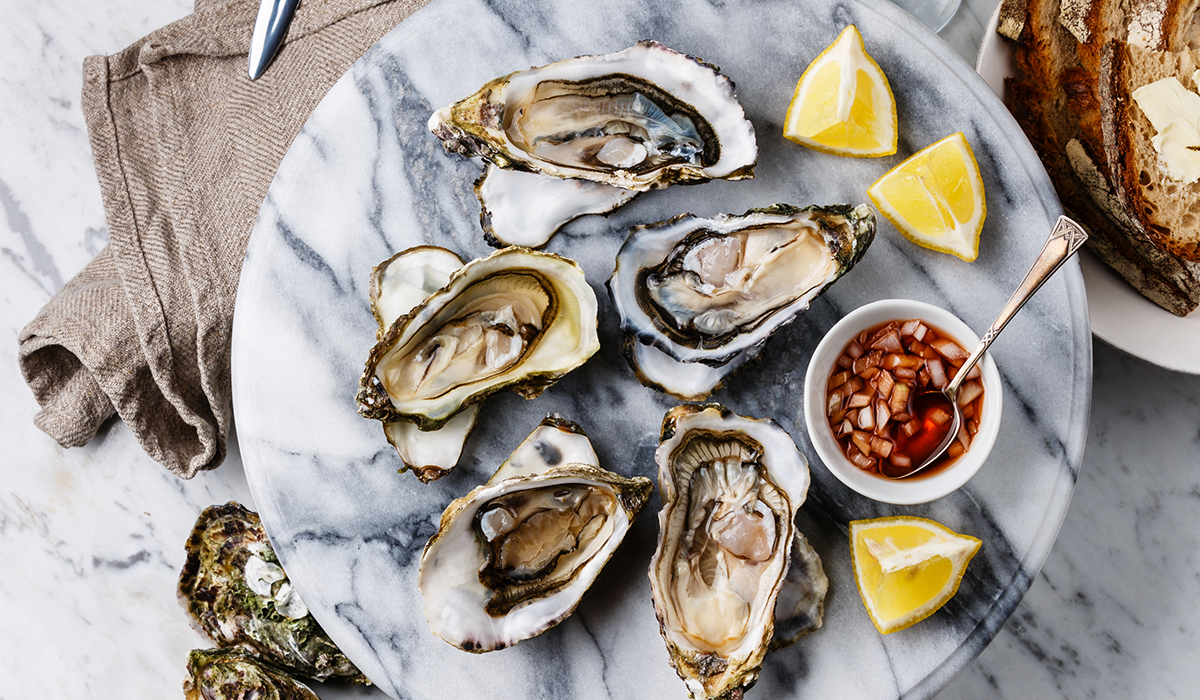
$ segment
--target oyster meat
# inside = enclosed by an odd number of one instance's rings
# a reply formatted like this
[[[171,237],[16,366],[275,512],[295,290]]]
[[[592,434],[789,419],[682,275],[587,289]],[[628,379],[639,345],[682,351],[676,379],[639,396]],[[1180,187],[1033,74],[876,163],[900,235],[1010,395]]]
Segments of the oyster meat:
[[[398,253],[372,270],[369,289],[372,312],[378,323],[377,340],[382,340],[393,323],[448,283],[450,275],[463,266],[461,258],[450,250],[434,246],[418,246]],[[407,420],[383,421],[385,437],[396,450],[405,466],[401,471],[411,469],[423,483],[435,480],[449,472],[458,462],[465,442],[476,421],[480,404],[470,404],[438,430],[422,431],[417,423]]]
[[[644,477],[626,478],[600,468],[589,441],[577,425],[552,415],[533,431],[487,483],[451,503],[443,514],[439,528],[424,549],[418,579],[426,618],[434,634],[462,650],[478,653],[501,649],[545,631],[569,616],[620,543],[649,496],[652,482]]]
[[[199,629],[221,647],[238,646],[287,671],[320,681],[335,679],[364,684],[370,683],[329,638],[309,612],[282,569],[256,514],[234,502],[221,506],[212,506],[202,512],[186,545],[187,556],[178,584],[179,597]]]
[[[776,618],[796,624],[785,631],[775,646],[783,646],[819,624],[820,602],[815,605],[816,621],[801,619],[815,610],[810,600],[818,593],[823,600],[826,583],[818,561],[803,559],[792,566],[792,551],[808,556],[808,541],[798,541],[793,517],[806,496],[809,483],[808,464],[787,433],[773,421],[747,419],[716,404],[679,406],[666,413],[656,457],[663,507],[659,514],[660,536],[650,567],[651,592],[660,627],[674,667],[692,698],[738,698],[757,681],[759,670],[775,635]],[[788,593],[781,606],[781,590]],[[788,582],[789,570],[797,580]]]
[[[737,100],[732,82],[712,65],[652,41],[643,41],[623,51],[606,55],[582,56],[492,79],[473,95],[437,111],[430,119],[429,127],[451,152],[482,157],[495,166],[561,178],[579,178],[637,192],[661,188],[677,183],[696,183],[716,179],[750,179],[758,156],[754,130]],[[543,184],[533,178],[507,178],[477,189],[492,238],[505,241],[548,239],[561,224],[585,213],[604,213],[629,200],[609,191],[603,204],[590,203],[599,192],[579,186],[558,187],[566,193],[552,217],[514,217],[500,212],[536,210]],[[528,231],[509,227],[509,223],[535,226]]]
[[[319,700],[318,696],[304,684],[292,678],[285,672],[237,647],[213,650],[194,650],[190,652],[187,665],[188,675],[183,684],[184,700]]]
[[[685,400],[701,400],[713,392],[729,374],[754,358],[772,333],[789,322],[860,260],[874,238],[875,216],[867,205],[796,208],[783,203],[737,216],[720,215],[707,219],[685,214],[668,221],[635,227],[618,253],[614,272],[608,283],[626,335],[625,357],[642,383]]]
[[[443,427],[467,407],[498,391],[513,390],[530,399],[592,356],[599,347],[597,332],[597,300],[578,265],[566,258],[512,246],[467,264],[450,276],[448,283],[394,323],[370,353],[356,397],[360,415],[386,422],[407,421],[428,432]]]

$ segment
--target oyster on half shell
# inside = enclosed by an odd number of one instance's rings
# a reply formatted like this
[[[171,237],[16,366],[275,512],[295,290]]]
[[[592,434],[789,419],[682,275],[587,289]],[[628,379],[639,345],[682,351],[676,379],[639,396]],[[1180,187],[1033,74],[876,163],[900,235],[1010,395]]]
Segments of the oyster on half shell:
[[[464,651],[479,653],[500,649],[543,632],[567,618],[618,546],[651,493],[651,481],[643,477],[626,478],[600,468],[591,444],[578,425],[552,415],[532,432],[488,482],[448,505],[437,531],[424,549],[418,579],[426,618],[434,634]]]
[[[498,391],[513,390],[530,399],[583,363],[598,350],[596,297],[578,265],[567,258],[512,246],[469,263],[451,275],[446,285],[396,320],[372,350],[363,373],[356,398],[360,415],[386,422],[407,421],[426,431],[440,429],[467,407]]]
[[[635,192],[715,179],[750,179],[758,156],[754,130],[737,100],[733,83],[712,65],[652,41],[643,41],[628,49],[607,55],[582,56],[514,73],[490,81],[472,95],[435,112],[428,125],[449,151],[480,157],[497,167],[554,177],[587,180]],[[585,213],[606,213],[633,198],[604,188],[548,185],[533,177],[506,177],[489,174],[477,190],[482,205],[484,227],[492,239],[535,246],[548,239],[561,224]],[[551,216],[531,216],[523,212],[538,211],[544,190],[553,187],[560,193]]]
[[[434,246],[418,246],[398,253],[374,268],[370,278],[370,298],[372,312],[378,323],[377,340],[382,340],[388,329],[398,318],[407,314],[430,295],[447,284],[451,274],[464,266],[461,258],[450,250]],[[411,469],[423,483],[438,479],[450,471],[458,462],[465,442],[475,423],[480,404],[470,404],[438,430],[423,431],[416,422],[405,420],[383,421],[384,435],[405,464],[403,471]]]
[[[875,237],[875,217],[867,205],[812,206],[801,208],[778,204],[736,216],[723,214],[707,219],[685,214],[664,222],[635,227],[618,253],[614,272],[608,283],[626,335],[626,357],[641,382],[685,400],[699,400],[708,396],[732,372],[752,360],[772,333],[789,322],[860,260]]]
[[[819,560],[805,541],[798,541],[794,523],[795,513],[806,497],[810,479],[806,460],[787,433],[773,421],[746,419],[716,404],[679,406],[666,413],[656,457],[663,507],[659,514],[660,536],[650,567],[651,592],[660,627],[674,667],[693,699],[738,698],[756,682],[764,658],[771,645],[783,646],[820,624],[820,603],[827,585]],[[775,641],[776,618],[786,623]],[[795,567],[791,559],[793,550],[802,556]],[[788,592],[781,606],[781,590]]]

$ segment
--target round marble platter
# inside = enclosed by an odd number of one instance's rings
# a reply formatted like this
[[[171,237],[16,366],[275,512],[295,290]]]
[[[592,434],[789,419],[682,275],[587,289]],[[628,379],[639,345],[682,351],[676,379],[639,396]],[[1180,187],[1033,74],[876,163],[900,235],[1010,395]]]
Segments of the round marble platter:
[[[979,258],[973,265],[913,246],[884,221],[864,261],[767,344],[760,365],[743,370],[711,398],[744,415],[777,419],[809,457],[814,482],[797,521],[822,557],[830,582],[823,628],[767,658],[751,698],[884,698],[932,696],[988,643],[1016,606],[1049,552],[1069,501],[1082,457],[1091,391],[1090,336],[1080,268],[1073,261],[1045,286],[992,347],[1004,381],[1004,418],[998,443],[980,474],[958,492],[927,505],[902,507],[875,503],[844,488],[818,460],[807,439],[800,397],[809,354],[832,323],[863,303],[886,297],[908,297],[944,306],[978,330],[985,328],[1030,265],[1060,211],[1051,184],[1024,136],[993,93],[947,45],[890,3],[816,0],[634,1],[435,0],[382,39],[341,79],[315,111],[283,161],[262,208],[245,261],[234,324],[233,385],[239,442],[255,502],[283,564],[318,621],[379,688],[395,698],[686,698],[658,632],[646,572],[657,534],[656,494],[573,616],[546,634],[501,651],[472,656],[430,634],[415,583],[421,552],[447,503],[484,481],[545,414],[555,411],[583,425],[608,470],[651,476],[661,417],[677,401],[639,385],[620,354],[621,336],[605,284],[628,228],[687,212],[706,216],[773,204],[864,202],[866,186],[912,152],[960,129],[969,138],[983,173],[989,211]],[[457,470],[429,486],[404,473],[377,423],[356,416],[353,395],[375,331],[367,300],[369,270],[396,251],[418,244],[446,245],[468,259],[486,255],[472,186],[482,164],[446,152],[425,127],[429,113],[507,72],[582,54],[618,51],[646,37],[719,65],[734,81],[761,148],[754,180],[672,188],[646,194],[610,216],[578,219],[552,240],[547,249],[579,260],[600,300],[600,353],[533,402],[508,393],[487,400]],[[931,618],[905,631],[881,637],[862,608],[850,568],[847,521],[896,514],[924,515],[984,541],[955,598]],[[851,22],[857,25],[896,93],[901,129],[900,154],[882,159],[845,159],[813,152],[781,139],[781,120],[802,69]]]

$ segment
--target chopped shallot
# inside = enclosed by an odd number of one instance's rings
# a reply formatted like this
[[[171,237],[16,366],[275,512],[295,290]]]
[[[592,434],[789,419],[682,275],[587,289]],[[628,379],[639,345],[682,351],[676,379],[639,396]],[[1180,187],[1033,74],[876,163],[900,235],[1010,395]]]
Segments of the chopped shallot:
[[[923,391],[944,388],[956,374],[969,353],[958,344],[919,319],[889,322],[860,332],[846,347],[838,359],[828,381],[826,410],[831,428],[849,460],[866,471],[879,473],[878,459],[886,460],[901,469],[910,467],[923,448],[916,446],[925,424],[944,425],[953,417],[943,408],[933,408],[920,416],[912,414],[912,398]],[[943,464],[969,450],[971,439],[979,430],[980,408],[984,389],[979,368],[973,366],[958,394],[964,420]],[[913,454],[906,454],[901,448],[918,450]]]

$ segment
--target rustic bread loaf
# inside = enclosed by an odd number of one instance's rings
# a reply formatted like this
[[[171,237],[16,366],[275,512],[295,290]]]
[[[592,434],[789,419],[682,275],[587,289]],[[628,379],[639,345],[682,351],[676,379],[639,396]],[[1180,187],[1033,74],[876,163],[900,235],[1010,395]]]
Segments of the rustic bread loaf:
[[[1085,61],[1099,66],[1103,43],[1124,38],[1124,10],[1121,0],[1067,0],[1061,6],[1058,0],[1029,0],[1022,3],[1025,17],[1012,25],[1020,27],[1017,55],[1020,76],[1007,82],[1009,106],[1039,154],[1067,211],[1091,233],[1089,247],[1144,295],[1175,314],[1185,315],[1200,304],[1200,266],[1190,266],[1162,251],[1127,226],[1128,216],[1112,185],[1103,147],[1098,72],[1083,66]],[[1068,32],[1063,12],[1084,6],[1090,44],[1080,44],[1073,32]]]
[[[1119,197],[1143,233],[1161,248],[1187,261],[1200,262],[1200,181],[1187,185],[1170,178],[1152,144],[1156,131],[1132,97],[1138,88],[1168,77],[1175,77],[1189,90],[1198,90],[1192,76],[1200,65],[1200,52],[1188,50],[1177,52],[1153,51],[1131,44],[1113,44],[1107,53],[1101,69],[1101,81],[1105,146]]]

